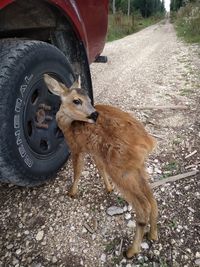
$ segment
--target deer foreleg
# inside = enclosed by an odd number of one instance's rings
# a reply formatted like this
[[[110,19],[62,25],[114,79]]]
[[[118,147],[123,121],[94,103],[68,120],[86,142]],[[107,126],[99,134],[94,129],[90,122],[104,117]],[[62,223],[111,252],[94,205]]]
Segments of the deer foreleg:
[[[71,197],[75,197],[76,193],[77,195],[78,189],[78,184],[81,174],[82,168],[83,170],[84,160],[83,156],[80,152],[80,154],[72,154],[72,159],[74,174],[74,179],[73,184],[68,194]]]
[[[100,160],[98,160],[100,159],[96,157],[94,158],[95,162],[95,163],[99,172],[101,176],[104,180],[105,186],[108,193],[112,192],[113,191],[113,187],[110,182],[109,180],[109,176],[106,171],[105,167],[102,161]]]

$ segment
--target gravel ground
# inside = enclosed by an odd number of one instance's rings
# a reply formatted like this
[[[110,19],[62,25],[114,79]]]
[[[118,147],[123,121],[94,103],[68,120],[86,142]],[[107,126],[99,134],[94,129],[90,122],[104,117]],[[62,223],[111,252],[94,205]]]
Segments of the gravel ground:
[[[153,243],[144,239],[141,253],[132,260],[126,260],[123,256],[123,252],[131,242],[135,225],[134,212],[116,191],[108,195],[92,161],[88,155],[80,186],[79,196],[75,199],[70,199],[67,195],[67,191],[72,182],[72,174],[71,161],[67,162],[54,181],[36,188],[22,188],[11,185],[0,184],[1,195],[0,200],[0,266],[31,267],[54,266],[79,267],[142,266],[162,267],[173,266],[187,267],[200,266],[199,205],[200,194],[199,189],[199,175],[172,183],[168,183],[154,189],[155,194],[159,207],[159,242]],[[116,41],[106,44],[104,54],[108,56],[109,60],[107,64],[93,64],[91,68],[92,72],[95,98],[95,102],[108,103],[133,113],[136,117],[142,121],[150,132],[158,137],[158,147],[147,163],[151,181],[155,181],[176,174],[198,169],[200,165],[199,147],[200,146],[200,50],[197,45],[186,45],[177,39],[172,25],[167,21],[152,26],[137,33]],[[185,105],[189,108],[185,110],[161,109],[149,109],[141,110],[133,108],[140,106],[170,106],[172,105]],[[111,216],[106,213],[111,206],[116,206],[118,215]]]

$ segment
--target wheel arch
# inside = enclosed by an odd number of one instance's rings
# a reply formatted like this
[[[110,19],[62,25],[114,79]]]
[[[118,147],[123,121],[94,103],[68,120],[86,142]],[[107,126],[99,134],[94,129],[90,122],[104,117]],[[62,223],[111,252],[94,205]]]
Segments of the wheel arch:
[[[5,38],[18,38],[38,40],[50,43],[58,47],[67,57],[76,76],[81,75],[82,77],[83,87],[87,88],[91,98],[93,101],[92,89],[92,85],[90,73],[87,45],[87,38],[84,27],[84,23],[81,23],[81,17],[77,14],[78,10],[66,1],[64,6],[60,1],[19,0],[20,1],[7,0],[9,1],[0,1],[0,39]]]
[[[38,0],[17,0],[19,1],[11,0],[0,0],[0,22],[1,26],[0,31],[0,36],[8,34],[12,34],[11,31],[16,31],[15,33],[20,35],[20,30],[22,31],[26,29],[37,29],[44,28],[57,27],[59,23],[58,18],[65,18],[65,23],[63,19],[63,24],[70,24],[74,31],[78,39],[83,41],[84,44],[87,48],[87,36],[84,25],[84,21],[82,20],[81,15],[78,9],[75,4],[71,4],[71,1],[65,1],[63,4],[63,1],[47,0],[40,1]],[[26,12],[28,8],[28,13]]]

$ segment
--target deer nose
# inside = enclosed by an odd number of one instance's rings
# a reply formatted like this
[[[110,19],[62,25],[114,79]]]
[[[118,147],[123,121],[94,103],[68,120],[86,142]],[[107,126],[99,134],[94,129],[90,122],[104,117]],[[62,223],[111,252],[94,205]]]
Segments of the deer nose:
[[[96,110],[95,112],[91,113],[89,117],[87,118],[94,120],[96,123],[97,117],[98,119],[99,114]]]

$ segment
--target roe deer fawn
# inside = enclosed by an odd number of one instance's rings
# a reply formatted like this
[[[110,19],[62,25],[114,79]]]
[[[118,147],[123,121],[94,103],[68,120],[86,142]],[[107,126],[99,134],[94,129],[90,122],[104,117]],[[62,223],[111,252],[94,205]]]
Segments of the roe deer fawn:
[[[112,187],[109,180],[111,178],[114,183],[122,193],[127,202],[134,206],[136,213],[136,231],[134,241],[132,245],[128,250],[126,254],[129,259],[139,253],[146,226],[150,220],[150,227],[149,238],[156,241],[158,237],[157,232],[157,204],[147,180],[147,175],[145,169],[145,160],[154,147],[155,143],[154,139],[147,133],[141,123],[139,122],[129,114],[111,106],[105,105],[97,105],[93,107],[89,98],[85,90],[78,88],[69,88],[45,73],[44,78],[50,92],[61,97],[61,105],[56,117],[58,124],[64,135],[71,150],[74,173],[74,182],[68,194],[72,197],[76,195],[78,190],[78,183],[83,165],[83,159],[84,153],[88,153],[92,156],[99,171],[104,180],[106,188],[108,192],[112,191]]]

